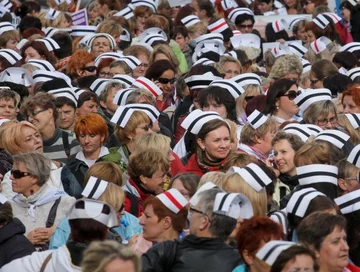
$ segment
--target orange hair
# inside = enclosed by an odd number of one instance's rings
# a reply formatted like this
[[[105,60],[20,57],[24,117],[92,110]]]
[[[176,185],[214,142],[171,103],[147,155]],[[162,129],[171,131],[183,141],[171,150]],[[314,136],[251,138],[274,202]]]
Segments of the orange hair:
[[[74,53],[70,58],[67,64],[66,73],[72,77],[72,78],[76,78],[78,77],[77,70],[82,69],[86,64],[94,61],[94,56],[90,53],[84,50],[78,50],[74,52]]]
[[[360,84],[353,84],[343,92],[342,97],[342,104],[345,96],[351,96],[353,101],[356,105],[358,107],[360,107]]]
[[[108,135],[108,129],[107,125],[105,121],[99,114],[95,113],[91,113],[89,114],[80,116],[76,119],[74,127],[74,131],[76,135],[76,136],[78,140],[81,133],[88,134],[93,134],[97,135],[104,136],[103,144],[107,141]]]

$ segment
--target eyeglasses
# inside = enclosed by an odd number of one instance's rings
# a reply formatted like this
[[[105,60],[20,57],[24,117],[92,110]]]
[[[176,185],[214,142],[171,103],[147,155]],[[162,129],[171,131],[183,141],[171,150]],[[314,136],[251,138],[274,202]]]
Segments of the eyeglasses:
[[[85,70],[89,72],[93,72],[96,71],[97,67],[95,66],[86,66],[81,69],[84,70]]]
[[[308,5],[312,3],[311,1],[305,1],[303,2],[303,6],[304,6]]]
[[[32,117],[34,117],[40,113],[45,111],[48,109],[43,109],[39,110],[35,110],[31,112],[29,112],[27,118]]]
[[[144,130],[145,131],[149,131],[152,127],[152,125],[146,125],[143,127],[137,127]]]
[[[359,175],[360,177],[360,172],[358,176],[356,176],[345,178],[343,179],[346,180],[356,180],[359,184],[360,182],[359,177],[360,179]]]
[[[197,213],[201,214],[205,216],[209,216],[207,214],[199,210],[198,210],[195,208],[191,206],[190,205],[189,211],[192,213]]]
[[[311,86],[314,86],[317,82],[321,81],[319,79],[315,80],[311,80],[310,78],[310,82]]]
[[[100,71],[99,76],[104,77],[112,77],[112,73],[108,72],[101,72]]]
[[[170,79],[164,78],[158,78],[159,83],[164,84],[169,84],[167,83],[174,84],[176,80],[176,77]]]
[[[256,96],[247,96],[246,95],[245,100],[248,102],[254,98]]]
[[[28,172],[23,172],[19,170],[14,170],[13,168],[10,172],[12,176],[16,179],[19,179],[24,177],[27,176],[32,175]]]
[[[281,95],[281,97],[284,96],[288,97],[289,100],[293,100],[302,93],[300,92],[302,91],[299,91],[289,90],[287,94]]]
[[[318,125],[323,126],[327,125],[327,123],[335,124],[337,121],[338,120],[337,117],[331,117],[333,118],[320,120],[317,121]]]
[[[241,24],[237,26],[240,28],[245,29],[245,28],[252,29],[253,28],[253,24],[247,24],[249,25],[245,24]]]

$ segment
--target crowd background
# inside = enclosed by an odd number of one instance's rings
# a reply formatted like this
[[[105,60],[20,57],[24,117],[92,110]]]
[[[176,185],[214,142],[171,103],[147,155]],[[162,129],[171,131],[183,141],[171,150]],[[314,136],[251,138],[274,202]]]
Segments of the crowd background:
[[[337,272],[360,271],[360,7],[357,0],[342,1],[337,11],[327,0],[195,0],[178,3],[172,0],[100,0],[94,1],[50,0],[46,2],[1,0],[0,8],[0,271],[89,271],[93,272],[152,271],[316,272]],[[85,23],[79,24],[79,14],[86,15]]]

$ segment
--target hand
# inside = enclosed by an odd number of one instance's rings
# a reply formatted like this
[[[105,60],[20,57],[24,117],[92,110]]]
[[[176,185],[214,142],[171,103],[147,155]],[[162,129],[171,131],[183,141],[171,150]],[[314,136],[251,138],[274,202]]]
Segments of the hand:
[[[33,244],[37,245],[41,245],[45,244],[50,241],[50,239],[55,230],[56,226],[52,226],[51,228],[37,228],[30,232],[27,237]]]
[[[140,235],[141,234],[137,234],[133,235],[129,240],[128,243],[128,247],[131,247],[137,243],[138,238]]]
[[[271,168],[274,172],[277,178],[278,176],[279,178],[280,172],[280,171],[274,167],[274,158],[268,158],[265,162],[266,166]]]

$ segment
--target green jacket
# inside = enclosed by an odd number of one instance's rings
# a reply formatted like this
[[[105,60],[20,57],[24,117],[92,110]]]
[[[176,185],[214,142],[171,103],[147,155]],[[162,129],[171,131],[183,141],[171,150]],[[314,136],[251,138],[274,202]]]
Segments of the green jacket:
[[[123,146],[109,148],[109,154],[103,157],[102,157],[100,161],[109,161],[113,162],[118,165],[122,172],[123,173],[127,171],[129,155],[130,155],[128,150],[125,145],[121,145]]]

